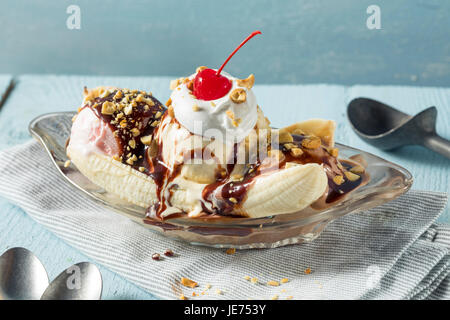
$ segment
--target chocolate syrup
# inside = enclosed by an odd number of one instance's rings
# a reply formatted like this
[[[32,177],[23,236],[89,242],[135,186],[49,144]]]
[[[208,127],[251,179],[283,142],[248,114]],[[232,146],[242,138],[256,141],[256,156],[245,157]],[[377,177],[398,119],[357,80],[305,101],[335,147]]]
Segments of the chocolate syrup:
[[[209,214],[230,215],[234,215],[235,210],[239,208],[246,198],[247,192],[253,182],[255,177],[259,174],[257,169],[259,166],[259,162],[255,164],[247,165],[247,170],[241,181],[230,181],[230,175],[232,171],[231,164],[227,164],[227,175],[214,183],[208,185],[203,189],[202,196],[203,200],[211,204],[212,209],[210,210],[203,206],[203,211]],[[234,156],[236,160],[237,148],[234,146]]]
[[[355,189],[360,186],[363,180],[362,178],[357,179],[359,180],[354,181],[346,180],[343,184],[339,185],[335,184],[332,179],[328,178],[329,191],[328,192],[325,203],[329,204],[335,202],[341,199],[347,194]]]
[[[321,147],[314,149],[303,148],[301,143],[305,138],[305,136],[299,135],[292,135],[294,141],[291,143],[302,149],[303,153],[300,157],[295,157],[291,155],[285,144],[283,144],[282,149],[285,156],[285,162],[294,162],[302,164],[313,163],[322,164],[327,175],[328,181],[328,192],[325,203],[330,204],[343,198],[344,196],[358,187],[366,180],[364,174],[358,179],[355,182],[345,178],[345,171],[349,171],[355,164],[345,161],[340,161],[335,157],[331,156],[325,148],[321,146]],[[343,176],[344,180],[342,184],[337,184],[333,179],[338,175]]]
[[[155,97],[144,92],[135,91],[123,93],[120,98],[116,95],[119,90],[115,90],[104,97],[97,97],[90,101],[85,107],[89,107],[93,110],[97,117],[109,126],[114,133],[115,138],[119,146],[121,161],[125,164],[130,164],[125,161],[130,157],[126,156],[130,154],[136,155],[137,160],[131,166],[136,169],[142,166],[145,154],[148,147],[142,143],[140,138],[145,136],[152,135],[157,125],[152,125],[155,121],[158,122],[166,109]],[[117,113],[111,114],[102,113],[102,106],[104,102],[111,102],[118,105],[126,94],[131,94],[130,96],[136,104],[132,109],[131,113],[127,115],[121,111],[123,117],[117,120]],[[153,101],[152,105],[143,101],[136,101],[136,97],[139,93],[148,101]],[[130,144],[131,139],[135,141],[135,147],[131,149]],[[138,134],[132,134],[132,129],[140,130]]]
[[[177,184],[173,184],[168,188],[169,196],[167,200],[164,193],[167,187],[181,172],[183,162],[179,163],[174,163],[173,168],[169,167],[164,160],[163,155],[163,149],[164,147],[163,142],[155,143],[158,152],[151,156],[148,151],[145,153],[143,166],[144,165],[145,169],[143,172],[152,178],[156,185],[157,202],[148,208],[146,214],[149,217],[154,217],[158,219],[162,219],[161,215],[171,204],[170,200],[173,193],[172,189],[177,187]],[[181,209],[179,213],[171,214],[170,218],[180,217]],[[181,126],[176,119],[172,119],[170,123]],[[161,123],[168,116],[167,112],[161,117]]]

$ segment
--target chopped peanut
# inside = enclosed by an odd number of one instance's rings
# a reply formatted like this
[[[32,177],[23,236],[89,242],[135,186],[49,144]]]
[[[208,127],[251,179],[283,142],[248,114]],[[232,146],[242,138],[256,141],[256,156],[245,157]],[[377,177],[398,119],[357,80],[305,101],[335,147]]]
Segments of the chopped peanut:
[[[133,128],[130,130],[134,137],[138,136],[140,134],[140,130],[136,128]]]
[[[116,108],[115,104],[109,101],[105,101],[102,105],[101,113],[104,114],[108,115],[112,115],[116,110]]]
[[[198,283],[194,281],[187,278],[182,277],[181,280],[181,284],[184,286],[188,287],[193,288],[198,286]]]
[[[333,178],[333,182],[337,185],[341,185],[344,181],[344,179],[342,175],[337,175]]]
[[[146,136],[144,136],[140,138],[141,142],[146,145],[150,145],[152,141],[152,136],[150,135]]]
[[[238,104],[242,103],[246,101],[246,92],[245,90],[240,88],[236,88],[229,94],[230,98],[234,103]]]
[[[196,73],[197,73],[207,68],[206,66],[200,66],[196,69]]]
[[[291,134],[290,133],[285,131],[281,131],[279,135],[279,143],[288,143],[293,142],[293,138]]]
[[[357,165],[359,166],[355,166],[350,169],[350,172],[357,174],[361,174],[364,173],[365,170],[364,167]]]
[[[255,79],[253,74],[250,74],[248,78],[244,79],[241,79],[237,80],[237,82],[238,86],[245,87],[248,89],[251,89],[253,87]]]
[[[226,250],[226,254],[230,255],[235,254],[236,250],[235,248],[230,248]]]
[[[346,171],[345,174],[346,178],[350,181],[356,181],[361,178],[360,177],[360,176],[349,171]]]
[[[334,157],[338,157],[339,152],[338,148],[331,148],[329,151],[330,155]]]
[[[271,280],[267,282],[268,285],[273,286],[278,286],[281,284],[277,281],[275,281]]]
[[[311,149],[315,149],[320,147],[321,145],[321,139],[315,136],[309,136],[302,140],[302,145],[304,148]]]
[[[290,151],[293,156],[296,157],[300,157],[303,153],[303,151],[299,148],[292,148]]]

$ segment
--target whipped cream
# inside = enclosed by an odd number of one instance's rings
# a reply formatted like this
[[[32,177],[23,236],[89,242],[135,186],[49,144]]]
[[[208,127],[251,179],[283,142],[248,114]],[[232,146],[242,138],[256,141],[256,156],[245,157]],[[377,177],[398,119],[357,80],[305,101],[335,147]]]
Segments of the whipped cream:
[[[209,139],[214,138],[228,144],[238,143],[246,138],[254,127],[257,121],[258,115],[256,98],[252,90],[238,85],[237,78],[233,77],[227,73],[222,72],[221,75],[226,76],[232,83],[232,88],[226,95],[218,99],[207,101],[197,99],[188,88],[186,83],[182,82],[174,89],[171,95],[172,105],[174,109],[175,118],[187,129],[193,134],[202,136]],[[243,89],[246,93],[246,100],[241,103],[236,103],[231,100],[230,95],[235,89]],[[197,74],[190,75],[188,80],[193,80]]]

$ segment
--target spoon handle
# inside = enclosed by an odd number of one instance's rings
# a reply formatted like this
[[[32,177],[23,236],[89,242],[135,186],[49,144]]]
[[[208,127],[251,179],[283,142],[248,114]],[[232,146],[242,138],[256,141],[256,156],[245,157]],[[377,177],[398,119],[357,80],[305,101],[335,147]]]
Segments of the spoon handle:
[[[423,143],[424,146],[444,156],[450,159],[450,141],[443,138],[437,135],[433,135],[426,138]]]

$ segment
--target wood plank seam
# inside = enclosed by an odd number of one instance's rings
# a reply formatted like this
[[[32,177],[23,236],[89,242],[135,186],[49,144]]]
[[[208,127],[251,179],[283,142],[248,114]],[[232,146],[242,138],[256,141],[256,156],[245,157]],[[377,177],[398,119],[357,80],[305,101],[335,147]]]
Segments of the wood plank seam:
[[[2,95],[0,101],[0,111],[1,111],[3,106],[9,97],[11,92],[14,90],[16,83],[16,82],[15,78],[12,78],[9,82],[9,84],[7,88]]]

